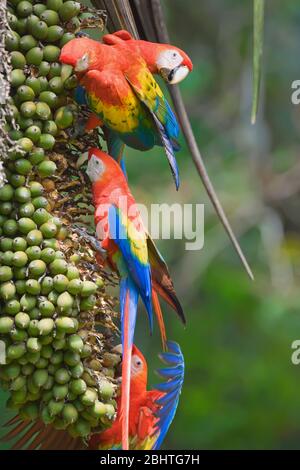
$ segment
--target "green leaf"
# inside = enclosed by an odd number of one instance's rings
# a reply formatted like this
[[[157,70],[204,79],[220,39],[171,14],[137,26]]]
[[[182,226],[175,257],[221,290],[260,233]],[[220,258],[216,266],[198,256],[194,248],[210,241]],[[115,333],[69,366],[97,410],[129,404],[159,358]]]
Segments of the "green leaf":
[[[256,120],[259,98],[260,83],[263,48],[264,17],[264,8],[265,4],[264,0],[254,0],[254,21],[253,28],[254,26],[253,37],[253,95],[252,102],[251,123],[254,124]]]

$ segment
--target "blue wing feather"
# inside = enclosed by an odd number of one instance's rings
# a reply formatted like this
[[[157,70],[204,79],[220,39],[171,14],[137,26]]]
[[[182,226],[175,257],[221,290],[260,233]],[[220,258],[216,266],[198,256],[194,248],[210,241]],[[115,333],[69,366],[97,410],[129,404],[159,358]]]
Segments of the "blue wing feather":
[[[157,439],[152,449],[157,451],[160,447],[174,418],[178,404],[184,378],[184,358],[179,345],[177,343],[168,341],[167,344],[167,352],[161,355],[169,366],[176,365],[173,367],[169,367],[160,370],[160,375],[170,379],[154,388],[164,392],[166,394],[155,402],[160,406],[161,406],[157,413],[159,434]],[[173,375],[169,372],[173,369]]]
[[[110,236],[118,246],[122,254],[128,273],[134,282],[145,305],[147,311],[151,333],[153,329],[152,298],[152,293],[151,270],[149,263],[144,264],[140,262],[132,250],[131,243],[128,237],[127,227],[122,222],[118,208],[112,205],[111,205],[108,212],[108,217]]]

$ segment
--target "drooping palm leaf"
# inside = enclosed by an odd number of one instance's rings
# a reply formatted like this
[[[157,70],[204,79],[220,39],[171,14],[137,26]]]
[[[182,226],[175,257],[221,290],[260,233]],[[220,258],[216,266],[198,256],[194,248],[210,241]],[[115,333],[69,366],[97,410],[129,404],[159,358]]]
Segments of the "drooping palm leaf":
[[[262,63],[263,47],[264,23],[264,10],[265,4],[264,0],[254,0],[253,7],[253,16],[254,14],[253,23],[253,91],[252,102],[251,123],[255,125],[257,114],[258,108],[260,87]]]

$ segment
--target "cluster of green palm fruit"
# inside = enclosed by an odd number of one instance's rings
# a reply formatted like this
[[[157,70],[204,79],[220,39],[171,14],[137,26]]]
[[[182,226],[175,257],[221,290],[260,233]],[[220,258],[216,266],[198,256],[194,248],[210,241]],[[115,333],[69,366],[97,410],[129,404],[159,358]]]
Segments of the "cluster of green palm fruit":
[[[43,3],[25,0],[10,0],[8,11],[9,24],[13,32],[7,37],[6,46],[11,54],[11,94],[14,119],[8,129],[10,138],[18,144],[17,150],[10,152],[5,162],[7,182],[0,190],[0,339],[4,341],[6,349],[6,364],[0,367],[1,386],[11,393],[7,404],[25,419],[42,419],[45,424],[51,424],[58,429],[68,429],[72,435],[86,437],[95,429],[100,429],[112,419],[115,413],[113,397],[115,388],[104,375],[97,375],[102,365],[95,355],[98,341],[91,342],[84,322],[87,314],[95,308],[102,281],[83,280],[77,264],[78,258],[76,254],[67,258],[59,240],[66,239],[66,230],[59,217],[53,215],[43,184],[44,179],[55,175],[57,165],[51,159],[51,152],[58,140],[62,140],[63,131],[73,125],[77,108],[70,98],[70,92],[77,84],[71,68],[58,62],[61,47],[75,35],[71,31],[78,27],[80,4],[69,0],[48,0]]]

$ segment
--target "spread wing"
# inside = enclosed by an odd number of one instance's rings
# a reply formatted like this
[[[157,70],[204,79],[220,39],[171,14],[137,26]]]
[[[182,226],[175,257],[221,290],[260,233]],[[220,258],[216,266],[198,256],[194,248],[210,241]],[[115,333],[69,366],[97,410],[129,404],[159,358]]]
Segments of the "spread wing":
[[[160,407],[156,415],[158,419],[156,427],[157,427],[156,435],[157,439],[152,448],[154,450],[158,450],[160,447],[174,418],[179,401],[180,394],[182,389],[184,378],[184,358],[179,345],[175,342],[167,341],[167,347],[168,351],[161,354],[160,357],[167,366],[157,371],[159,375],[166,380],[166,381],[156,386],[155,389],[163,393],[163,396],[156,400],[156,404]]]

